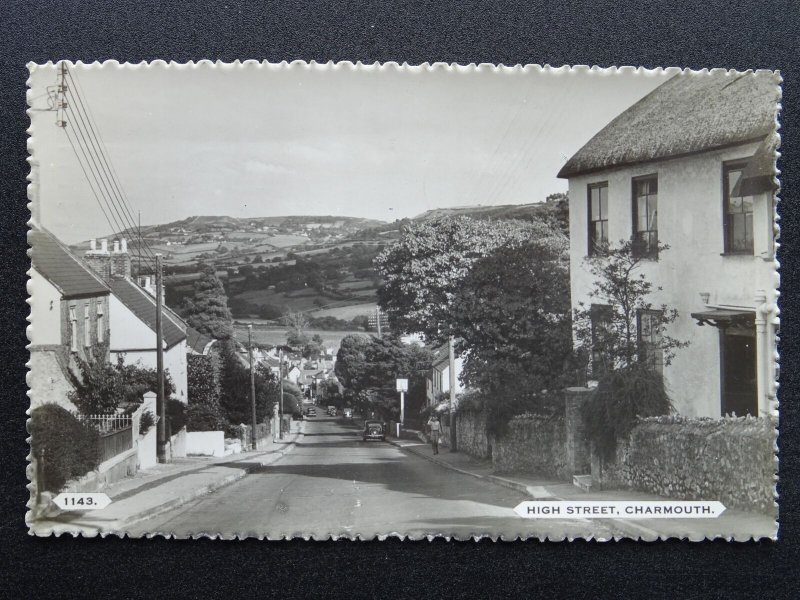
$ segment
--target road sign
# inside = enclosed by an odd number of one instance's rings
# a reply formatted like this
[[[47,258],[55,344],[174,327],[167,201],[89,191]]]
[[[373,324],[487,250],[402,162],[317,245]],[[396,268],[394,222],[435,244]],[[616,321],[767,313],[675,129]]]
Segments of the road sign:
[[[76,511],[89,510],[98,510],[106,508],[112,501],[105,493],[61,493],[52,500],[62,510]]]
[[[403,379],[399,378],[395,381],[397,386],[396,391],[401,392],[407,392],[408,390],[408,379],[404,378]]]

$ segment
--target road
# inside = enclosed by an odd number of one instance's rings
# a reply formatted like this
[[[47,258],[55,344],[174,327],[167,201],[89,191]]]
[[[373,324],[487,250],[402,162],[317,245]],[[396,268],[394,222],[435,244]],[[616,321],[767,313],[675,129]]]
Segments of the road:
[[[472,536],[501,536],[505,539],[532,536],[557,538],[586,536],[591,531],[604,538],[604,529],[598,522],[522,519],[513,512],[514,506],[527,498],[519,492],[452,471],[384,442],[362,442],[359,427],[338,419],[320,416],[307,420],[305,433],[293,451],[276,463],[259,469],[237,482],[171,511],[129,527],[128,531],[133,535],[157,532],[183,537],[194,535],[253,536],[274,539],[297,536],[326,539],[330,536],[370,538],[398,533],[415,539],[437,534],[464,540]]]

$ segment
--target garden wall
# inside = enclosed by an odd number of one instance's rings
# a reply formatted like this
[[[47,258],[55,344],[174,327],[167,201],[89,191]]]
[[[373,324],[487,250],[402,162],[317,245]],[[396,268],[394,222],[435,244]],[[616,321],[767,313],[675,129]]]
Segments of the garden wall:
[[[480,413],[466,412],[456,414],[456,430],[458,449],[472,456],[484,459],[491,457],[492,453],[491,445],[486,430],[486,419],[484,414]]]
[[[508,431],[501,437],[495,439],[492,448],[492,460],[494,469],[498,472],[526,472],[544,475],[562,479],[569,479],[572,474],[567,462],[565,423],[563,418],[528,416],[512,419],[508,425]]]
[[[636,425],[626,441],[618,442],[614,464],[592,457],[592,485],[603,488],[630,488],[676,499],[699,500],[718,500],[728,507],[774,514],[774,491],[776,466],[774,454],[775,434],[773,420],[748,417],[715,419],[691,419],[675,416],[644,419]]]

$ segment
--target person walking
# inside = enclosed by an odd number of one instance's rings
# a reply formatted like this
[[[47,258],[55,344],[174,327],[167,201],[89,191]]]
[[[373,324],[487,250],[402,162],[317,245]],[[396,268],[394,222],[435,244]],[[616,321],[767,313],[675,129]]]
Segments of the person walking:
[[[433,452],[433,454],[439,454],[439,438],[441,429],[441,425],[437,415],[434,414],[429,418],[428,425],[430,429],[430,436]]]

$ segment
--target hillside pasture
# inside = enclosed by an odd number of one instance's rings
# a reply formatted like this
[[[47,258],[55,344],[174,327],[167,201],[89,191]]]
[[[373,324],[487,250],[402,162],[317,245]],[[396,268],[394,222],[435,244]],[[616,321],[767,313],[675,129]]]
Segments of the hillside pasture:
[[[253,343],[260,345],[267,345],[274,346],[286,344],[286,333],[288,328],[284,326],[267,325],[269,326],[260,325],[255,320],[252,332]],[[330,349],[335,353],[338,349],[343,338],[348,335],[357,334],[367,335],[362,331],[332,331],[313,329],[303,330],[310,337],[318,334],[323,340],[324,345],[326,349]],[[237,340],[244,344],[247,344],[248,334],[247,326],[242,322],[237,322],[234,327],[234,334]]]

